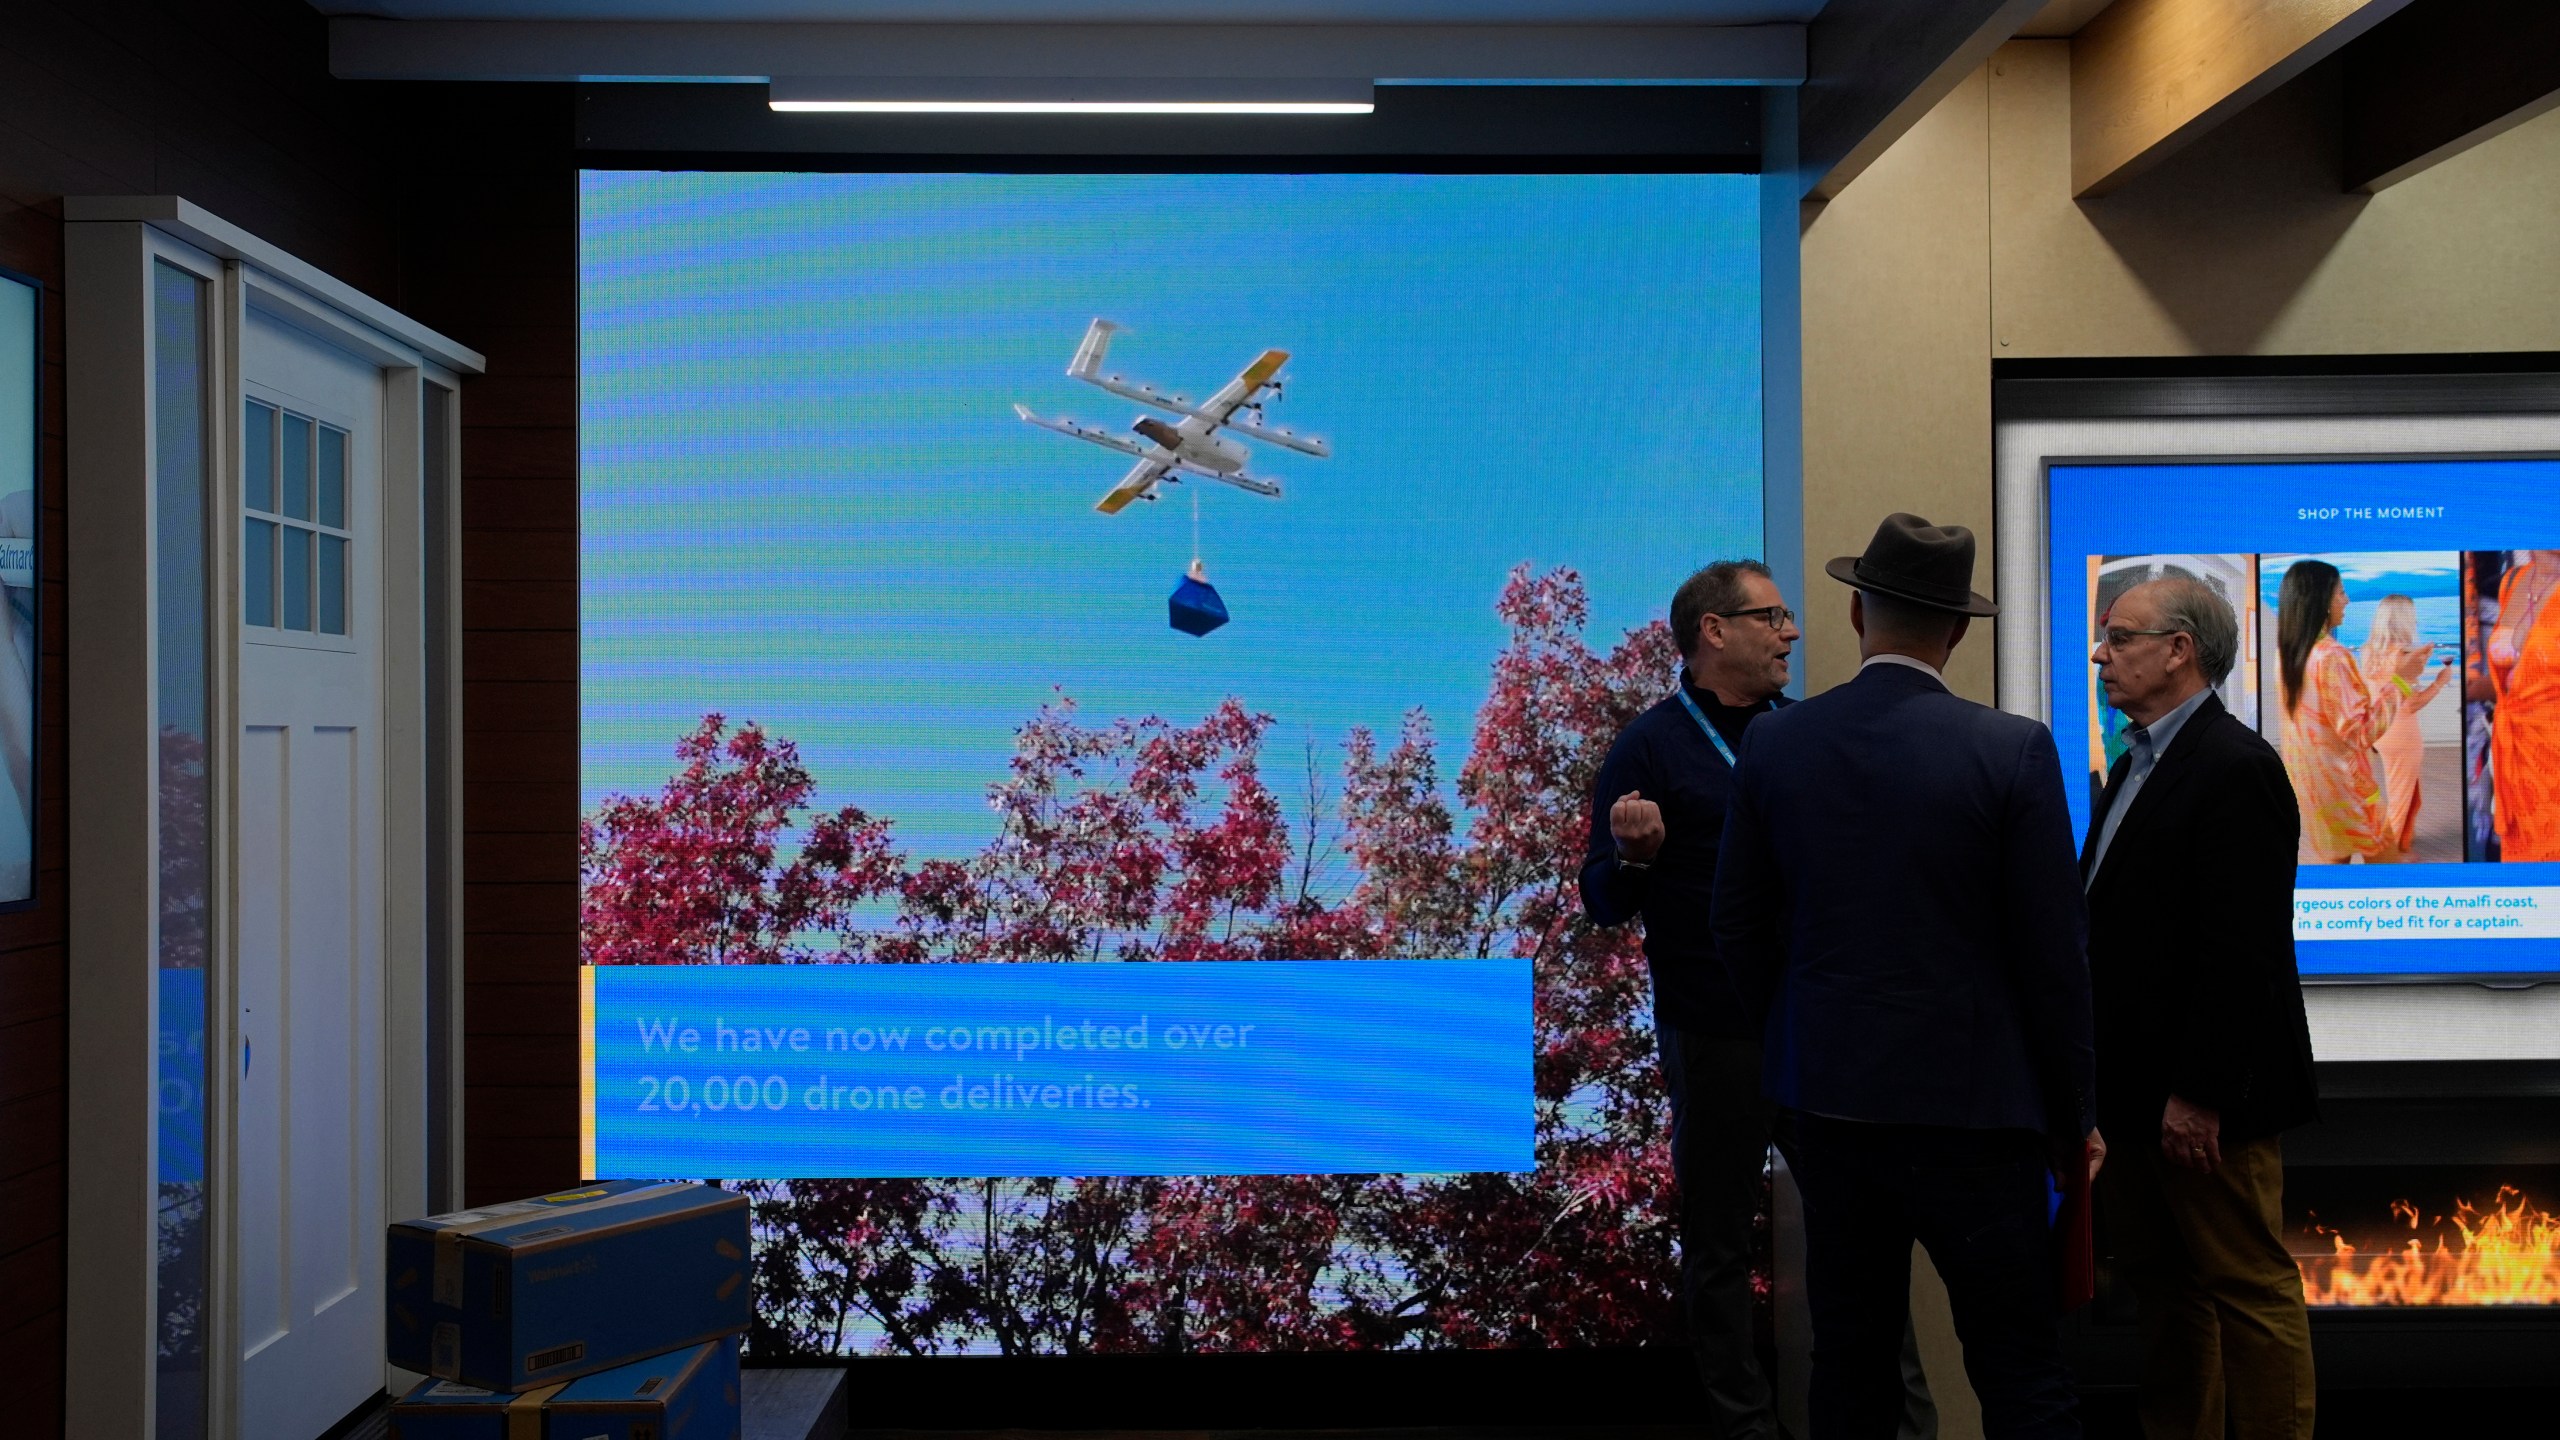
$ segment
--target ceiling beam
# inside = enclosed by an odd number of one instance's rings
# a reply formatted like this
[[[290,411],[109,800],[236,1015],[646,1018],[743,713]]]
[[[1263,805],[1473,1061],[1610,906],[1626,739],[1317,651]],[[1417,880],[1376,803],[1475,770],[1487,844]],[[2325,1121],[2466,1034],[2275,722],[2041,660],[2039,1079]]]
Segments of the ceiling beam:
[[[1805,29],[1798,25],[1484,25],[665,23],[392,20],[343,16],[330,21],[331,72],[341,78],[494,81],[663,80],[776,77],[1145,78],[1170,74],[1227,78],[1346,78],[1376,81],[1644,81],[1793,85],[1805,77]]]
[[[2399,11],[2410,0],[2117,0],[2080,30],[2071,42],[2072,188],[2081,199],[2102,195],[2143,172]]]
[[[2426,0],[2389,19],[2347,49],[2345,56],[2345,188],[2379,191],[2560,105],[2560,5],[2550,0]]]
[[[1807,30],[1806,76],[1800,101],[1799,166],[1803,194],[1830,199],[1949,94],[2047,3],[2041,0],[1831,0]]]

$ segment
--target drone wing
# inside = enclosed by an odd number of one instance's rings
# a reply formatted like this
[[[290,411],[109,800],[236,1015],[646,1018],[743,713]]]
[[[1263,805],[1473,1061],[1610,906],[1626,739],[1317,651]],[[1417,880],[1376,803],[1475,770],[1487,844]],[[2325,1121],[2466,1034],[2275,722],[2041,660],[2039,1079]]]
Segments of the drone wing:
[[[1212,427],[1228,424],[1237,409],[1253,400],[1289,359],[1288,351],[1266,350],[1237,377],[1204,402],[1195,403],[1186,395],[1164,392],[1151,384],[1101,372],[1113,336],[1125,328],[1099,317],[1092,322],[1069,367],[1068,375],[1119,397],[1184,416],[1207,420]],[[1309,443],[1321,447],[1323,441],[1311,441],[1287,431],[1269,431],[1256,424],[1252,432],[1281,445],[1313,454],[1327,454],[1327,449],[1308,450]]]
[[[1121,375],[1104,375],[1102,371],[1113,336],[1125,328],[1106,319],[1096,318],[1091,323],[1068,368],[1067,375],[1117,396],[1185,416],[1197,415],[1201,413],[1186,396],[1166,393],[1145,382],[1132,381]]]
[[[1194,413],[1215,425],[1226,425],[1238,408],[1249,402],[1270,383],[1289,359],[1288,352],[1274,349],[1265,351],[1234,379],[1221,388]]]
[[[1239,471],[1221,471],[1182,460],[1176,460],[1170,463],[1173,470],[1226,484],[1266,498],[1279,498],[1283,493],[1281,484],[1277,481]]]
[[[1095,509],[1102,514],[1116,514],[1137,498],[1154,499],[1153,491],[1172,467],[1168,462],[1154,459],[1143,459],[1135,466],[1096,504]]]
[[[1098,427],[1084,425],[1064,417],[1052,419],[1037,415],[1027,407],[1017,403],[1014,407],[1019,418],[1040,428],[1090,442],[1135,457],[1143,457],[1147,452],[1147,448],[1133,441]]]
[[[1234,433],[1319,458],[1331,458],[1330,443],[1318,437],[1302,435],[1290,429],[1246,420],[1230,419],[1224,427]]]

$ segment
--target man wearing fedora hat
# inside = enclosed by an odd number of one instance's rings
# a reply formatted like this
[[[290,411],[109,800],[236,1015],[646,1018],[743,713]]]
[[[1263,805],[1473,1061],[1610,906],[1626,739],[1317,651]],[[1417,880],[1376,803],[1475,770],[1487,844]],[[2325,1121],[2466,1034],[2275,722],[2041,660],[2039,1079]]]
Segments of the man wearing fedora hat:
[[[1863,555],[1832,560],[1827,573],[1853,587],[1849,621],[1860,636],[1863,667],[1852,682],[1757,721],[1740,754],[1713,897],[1716,950],[1748,1012],[1765,1017],[1763,1086],[1779,1108],[1778,1134],[1804,1194],[1809,1298],[1814,1330],[1814,1440],[1891,1437],[1901,1408],[1899,1366],[1913,1241],[1926,1246],[1946,1286],[1989,1438],[2078,1436],[2072,1381],[2060,1353],[2057,1259],[2049,1230],[2049,1168],[2092,1172],[2105,1153],[2093,1122],[2092,1026],[2083,905],[2055,745],[2045,726],[1955,697],[1940,672],[1972,619],[1998,610],[1970,587],[1976,546],[1971,531],[1896,513],[1883,521]]]

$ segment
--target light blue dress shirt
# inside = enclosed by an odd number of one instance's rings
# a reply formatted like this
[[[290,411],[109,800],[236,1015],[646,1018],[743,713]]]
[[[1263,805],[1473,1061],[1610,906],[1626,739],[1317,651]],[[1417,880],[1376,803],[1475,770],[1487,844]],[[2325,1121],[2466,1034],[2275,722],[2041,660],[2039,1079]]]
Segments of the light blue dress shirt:
[[[2161,756],[2173,742],[2180,729],[2213,691],[2209,688],[2197,692],[2149,727],[2134,726],[2129,732],[2131,758],[2125,781],[2109,810],[2099,835],[2096,851],[2084,887],[2092,884],[2103,866],[2108,849],[2120,825]]]

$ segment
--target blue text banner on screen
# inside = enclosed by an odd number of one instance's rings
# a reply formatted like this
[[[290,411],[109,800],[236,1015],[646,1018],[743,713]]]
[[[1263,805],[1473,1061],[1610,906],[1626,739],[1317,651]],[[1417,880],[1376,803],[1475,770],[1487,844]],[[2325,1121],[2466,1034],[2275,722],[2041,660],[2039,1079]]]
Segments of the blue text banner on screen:
[[[2050,719],[2065,766],[2075,834],[2086,834],[2099,773],[2076,762],[2100,742],[2091,722],[2098,695],[2090,656],[2095,620],[2087,611],[2101,566],[2136,558],[2186,565],[2224,561],[2248,565],[2257,577],[2244,601],[2238,678],[2258,685],[2263,714],[2252,723],[2272,745],[2283,746],[2283,722],[2271,689],[2277,641],[2272,604],[2284,568],[2296,557],[2362,559],[2454,578],[2464,552],[2520,551],[2560,543],[2560,459],[2524,456],[2052,461],[2047,470]],[[2478,862],[2454,853],[2415,863],[2300,864],[2296,879],[2296,941],[2301,973],[2308,978],[2560,974],[2560,864],[2532,861]],[[2428,666],[2475,663],[2478,617],[2465,598],[2448,593],[2419,600],[2420,639],[2435,646]],[[2345,588],[2352,605],[2336,636],[2353,650],[2376,596],[2351,575]],[[2424,793],[2425,804],[2465,814],[2466,798],[2458,774],[2454,786]],[[2425,629],[2432,605],[2441,611],[2442,632]],[[2458,685],[2440,704],[2450,711],[2464,702]],[[2457,734],[2453,759],[2467,755]]]
[[[595,1179],[710,1174],[793,1178],[1523,1172],[1533,1168],[1532,973],[1526,959],[1269,962],[607,966],[582,969],[587,1081],[582,1126],[586,1173]]]

